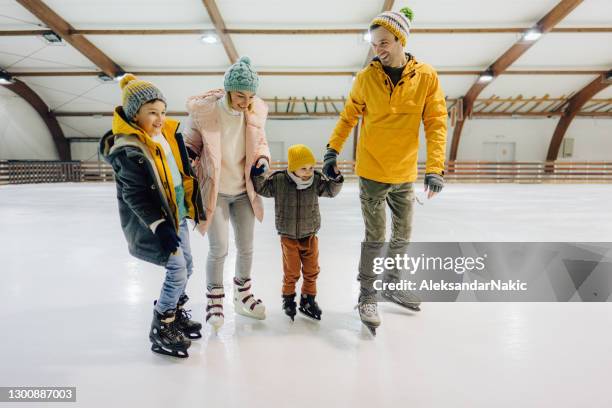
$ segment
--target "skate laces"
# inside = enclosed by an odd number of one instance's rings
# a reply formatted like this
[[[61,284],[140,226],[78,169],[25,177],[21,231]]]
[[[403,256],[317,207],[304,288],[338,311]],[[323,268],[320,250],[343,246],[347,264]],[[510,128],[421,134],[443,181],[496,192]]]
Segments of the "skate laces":
[[[171,323],[170,322],[169,329],[170,332],[174,337],[181,338],[185,336],[178,326],[178,319],[174,319],[176,320]]]
[[[182,321],[186,321],[190,320],[192,316],[191,312],[192,310],[191,309],[187,310],[183,308],[181,308],[177,311],[179,312],[176,317],[176,320]]]
[[[168,335],[172,337],[179,338],[181,338],[183,335],[178,326],[179,322],[179,318],[176,314],[173,322],[163,323],[167,329],[168,331]]]
[[[372,315],[377,313],[377,307],[376,303],[363,303],[358,306],[361,312],[367,315]]]

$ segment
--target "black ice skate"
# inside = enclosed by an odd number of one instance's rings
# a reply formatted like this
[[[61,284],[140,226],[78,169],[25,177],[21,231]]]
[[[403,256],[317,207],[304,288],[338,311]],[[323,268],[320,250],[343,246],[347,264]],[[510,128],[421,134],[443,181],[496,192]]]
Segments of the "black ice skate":
[[[321,316],[322,312],[317,303],[314,295],[308,295],[302,294],[300,300],[300,304],[299,311],[303,314],[310,318],[317,320],[321,320]]]
[[[191,319],[191,310],[187,310],[183,307],[190,298],[185,294],[180,297],[177,305],[176,318],[176,324],[179,330],[181,330],[187,338],[192,339],[198,339],[202,337],[201,331],[202,327],[202,324],[198,322]]]
[[[282,305],[283,310],[287,316],[291,318],[292,322],[293,321],[296,314],[296,308],[297,306],[295,300],[295,294],[291,294],[289,295],[283,295],[283,307]]]
[[[176,318],[174,309],[161,314],[154,310],[149,337],[152,344],[151,349],[153,352],[180,358],[184,358],[188,357],[187,349],[191,346],[191,341],[185,337],[183,333],[176,327]]]

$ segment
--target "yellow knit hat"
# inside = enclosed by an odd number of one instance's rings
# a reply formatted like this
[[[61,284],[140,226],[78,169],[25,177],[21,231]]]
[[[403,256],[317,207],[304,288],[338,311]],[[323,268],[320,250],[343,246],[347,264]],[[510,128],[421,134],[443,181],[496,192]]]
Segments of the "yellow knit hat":
[[[306,145],[301,144],[297,144],[289,147],[288,152],[288,170],[293,172],[303,167],[316,164],[316,160],[312,152]]]

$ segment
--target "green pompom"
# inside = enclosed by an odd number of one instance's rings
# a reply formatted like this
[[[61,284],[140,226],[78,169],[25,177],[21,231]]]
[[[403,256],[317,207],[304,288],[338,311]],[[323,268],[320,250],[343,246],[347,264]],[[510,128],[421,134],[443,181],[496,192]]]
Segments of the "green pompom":
[[[405,7],[400,9],[400,13],[404,14],[408,19],[411,23],[413,20],[414,13],[409,7]]]

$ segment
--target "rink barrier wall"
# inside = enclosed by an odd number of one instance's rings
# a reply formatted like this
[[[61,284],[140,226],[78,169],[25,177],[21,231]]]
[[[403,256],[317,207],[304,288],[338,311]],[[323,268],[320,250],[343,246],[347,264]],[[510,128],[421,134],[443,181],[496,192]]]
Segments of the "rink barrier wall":
[[[612,162],[567,162],[563,161],[547,162],[504,162],[465,161],[447,163],[445,178],[446,182],[467,183],[612,183]],[[73,161],[66,162],[58,161],[11,161],[0,161],[0,185],[17,184],[72,182],[109,182],[114,181],[114,174],[111,166],[101,161],[89,162]],[[348,178],[355,178],[354,161],[338,161],[339,170]],[[273,170],[286,168],[287,162],[276,161],[270,164]],[[418,180],[422,181],[425,169],[425,163],[418,163],[419,175]],[[315,166],[321,170],[322,161]]]

